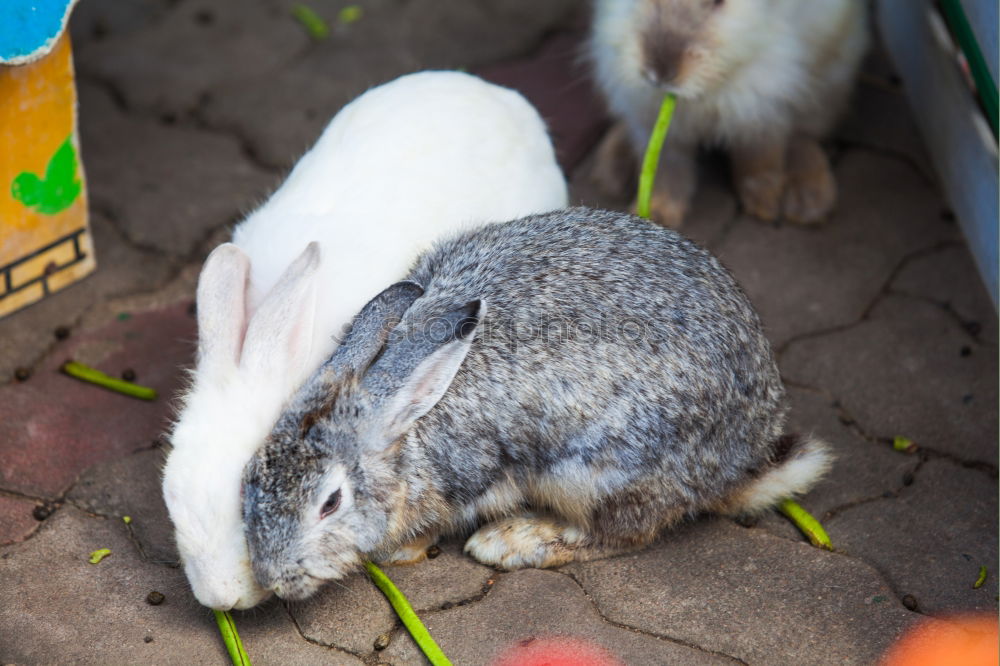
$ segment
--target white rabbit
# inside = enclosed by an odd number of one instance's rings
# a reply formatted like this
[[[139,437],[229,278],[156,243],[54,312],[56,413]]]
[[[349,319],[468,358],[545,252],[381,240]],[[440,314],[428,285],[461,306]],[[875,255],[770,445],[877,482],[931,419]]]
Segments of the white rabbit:
[[[565,207],[568,193],[544,125],[534,108],[518,93],[458,72],[424,72],[405,76],[366,92],[335,115],[315,146],[303,156],[279,190],[235,229],[232,241],[215,249],[205,263],[197,289],[199,337],[197,364],[171,437],[172,446],[164,471],[164,497],[176,531],[177,547],[194,594],[202,604],[219,610],[254,606],[268,595],[253,579],[240,511],[240,479],[245,464],[264,441],[290,395],[334,350],[337,337],[367,300],[405,274],[416,257],[438,238],[483,224]]]
[[[678,97],[676,111],[666,142],[651,205],[654,219],[671,227],[681,224],[695,188],[694,156],[699,145],[719,146],[730,152],[735,183],[745,210],[763,219],[785,218],[802,224],[820,221],[836,203],[836,184],[820,143],[843,109],[869,38],[864,0],[596,0],[590,51],[597,80],[618,123],[602,145],[595,168],[596,179],[608,190],[622,191],[634,169],[634,158],[643,152],[664,95],[670,91]]]

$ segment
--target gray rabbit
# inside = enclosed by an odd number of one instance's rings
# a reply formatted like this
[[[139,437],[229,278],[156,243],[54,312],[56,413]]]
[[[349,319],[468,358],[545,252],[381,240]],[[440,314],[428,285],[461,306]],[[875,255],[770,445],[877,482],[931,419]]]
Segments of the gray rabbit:
[[[335,353],[299,391],[244,472],[243,510],[254,574],[262,586],[289,600],[307,597],[325,581],[344,577],[366,559],[387,562],[416,561],[439,534],[464,530],[486,521],[468,540],[464,549],[481,562],[503,568],[544,567],[607,556],[646,546],[666,527],[705,511],[733,514],[760,512],[783,498],[809,489],[831,463],[827,447],[817,440],[784,434],[784,390],[759,319],[734,279],[710,254],[673,232],[624,214],[576,208],[483,227],[442,242],[420,258],[406,281],[390,286],[361,310]]]

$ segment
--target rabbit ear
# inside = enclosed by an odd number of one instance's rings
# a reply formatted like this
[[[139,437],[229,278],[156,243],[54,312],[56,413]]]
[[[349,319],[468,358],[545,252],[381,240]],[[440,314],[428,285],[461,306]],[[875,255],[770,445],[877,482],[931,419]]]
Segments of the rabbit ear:
[[[265,297],[249,322],[240,365],[249,372],[266,377],[271,381],[296,381],[304,370],[312,348],[316,293],[316,274],[320,261],[319,245],[314,241],[309,243],[300,255],[289,266]]]
[[[486,302],[478,300],[426,320],[419,330],[410,330],[403,334],[398,329],[393,335],[384,352],[365,376],[362,385],[374,394],[386,397],[380,409],[381,416],[378,420],[380,431],[378,439],[384,444],[394,441],[437,404],[447,390],[470,349],[474,336],[486,312]]]
[[[239,361],[246,325],[246,295],[250,264],[248,257],[242,250],[232,243],[226,243],[217,247],[207,258],[199,277],[196,296],[198,331],[198,368],[216,368],[235,367]]]
[[[369,301],[354,319],[339,346],[327,363],[328,367],[338,374],[346,373],[361,374],[383,348],[389,335],[409,308],[423,293],[423,289],[419,284],[409,281],[403,281],[391,285]]]

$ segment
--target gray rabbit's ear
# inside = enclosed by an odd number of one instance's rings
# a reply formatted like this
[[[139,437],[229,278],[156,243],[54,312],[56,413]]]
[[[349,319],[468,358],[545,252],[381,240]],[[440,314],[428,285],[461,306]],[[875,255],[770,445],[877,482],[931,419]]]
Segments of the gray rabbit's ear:
[[[198,329],[198,364],[200,368],[211,368],[222,369],[236,366],[239,360],[247,323],[246,295],[250,266],[249,259],[240,248],[231,243],[225,243],[216,248],[207,258],[199,277],[196,297]]]
[[[353,320],[350,327],[337,349],[327,363],[327,367],[338,373],[362,374],[383,348],[390,333],[394,329],[410,306],[423,294],[423,288],[417,283],[410,281],[401,281],[390,286],[370,300]]]
[[[405,332],[395,331],[383,354],[373,365],[363,380],[363,386],[373,393],[384,397],[379,409],[378,427],[380,431],[377,438],[384,444],[391,442],[403,434],[421,417],[433,408],[446,392],[470,349],[475,335],[486,312],[486,302],[478,300],[428,319],[421,325]]]

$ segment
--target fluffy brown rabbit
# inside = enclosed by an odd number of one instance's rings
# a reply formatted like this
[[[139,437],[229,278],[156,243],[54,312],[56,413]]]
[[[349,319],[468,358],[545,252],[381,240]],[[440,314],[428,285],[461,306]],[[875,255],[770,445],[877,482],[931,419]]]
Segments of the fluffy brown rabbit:
[[[864,0],[596,0],[590,50],[597,81],[617,122],[600,148],[593,176],[604,190],[621,195],[627,188],[652,129],[661,100],[668,91],[679,99],[653,194],[652,215],[659,223],[676,227],[683,221],[696,185],[695,154],[699,146],[717,146],[729,151],[736,188],[745,211],[765,220],[784,219],[801,223],[819,222],[833,209],[838,191],[829,163],[820,143],[843,109],[869,38]]]

